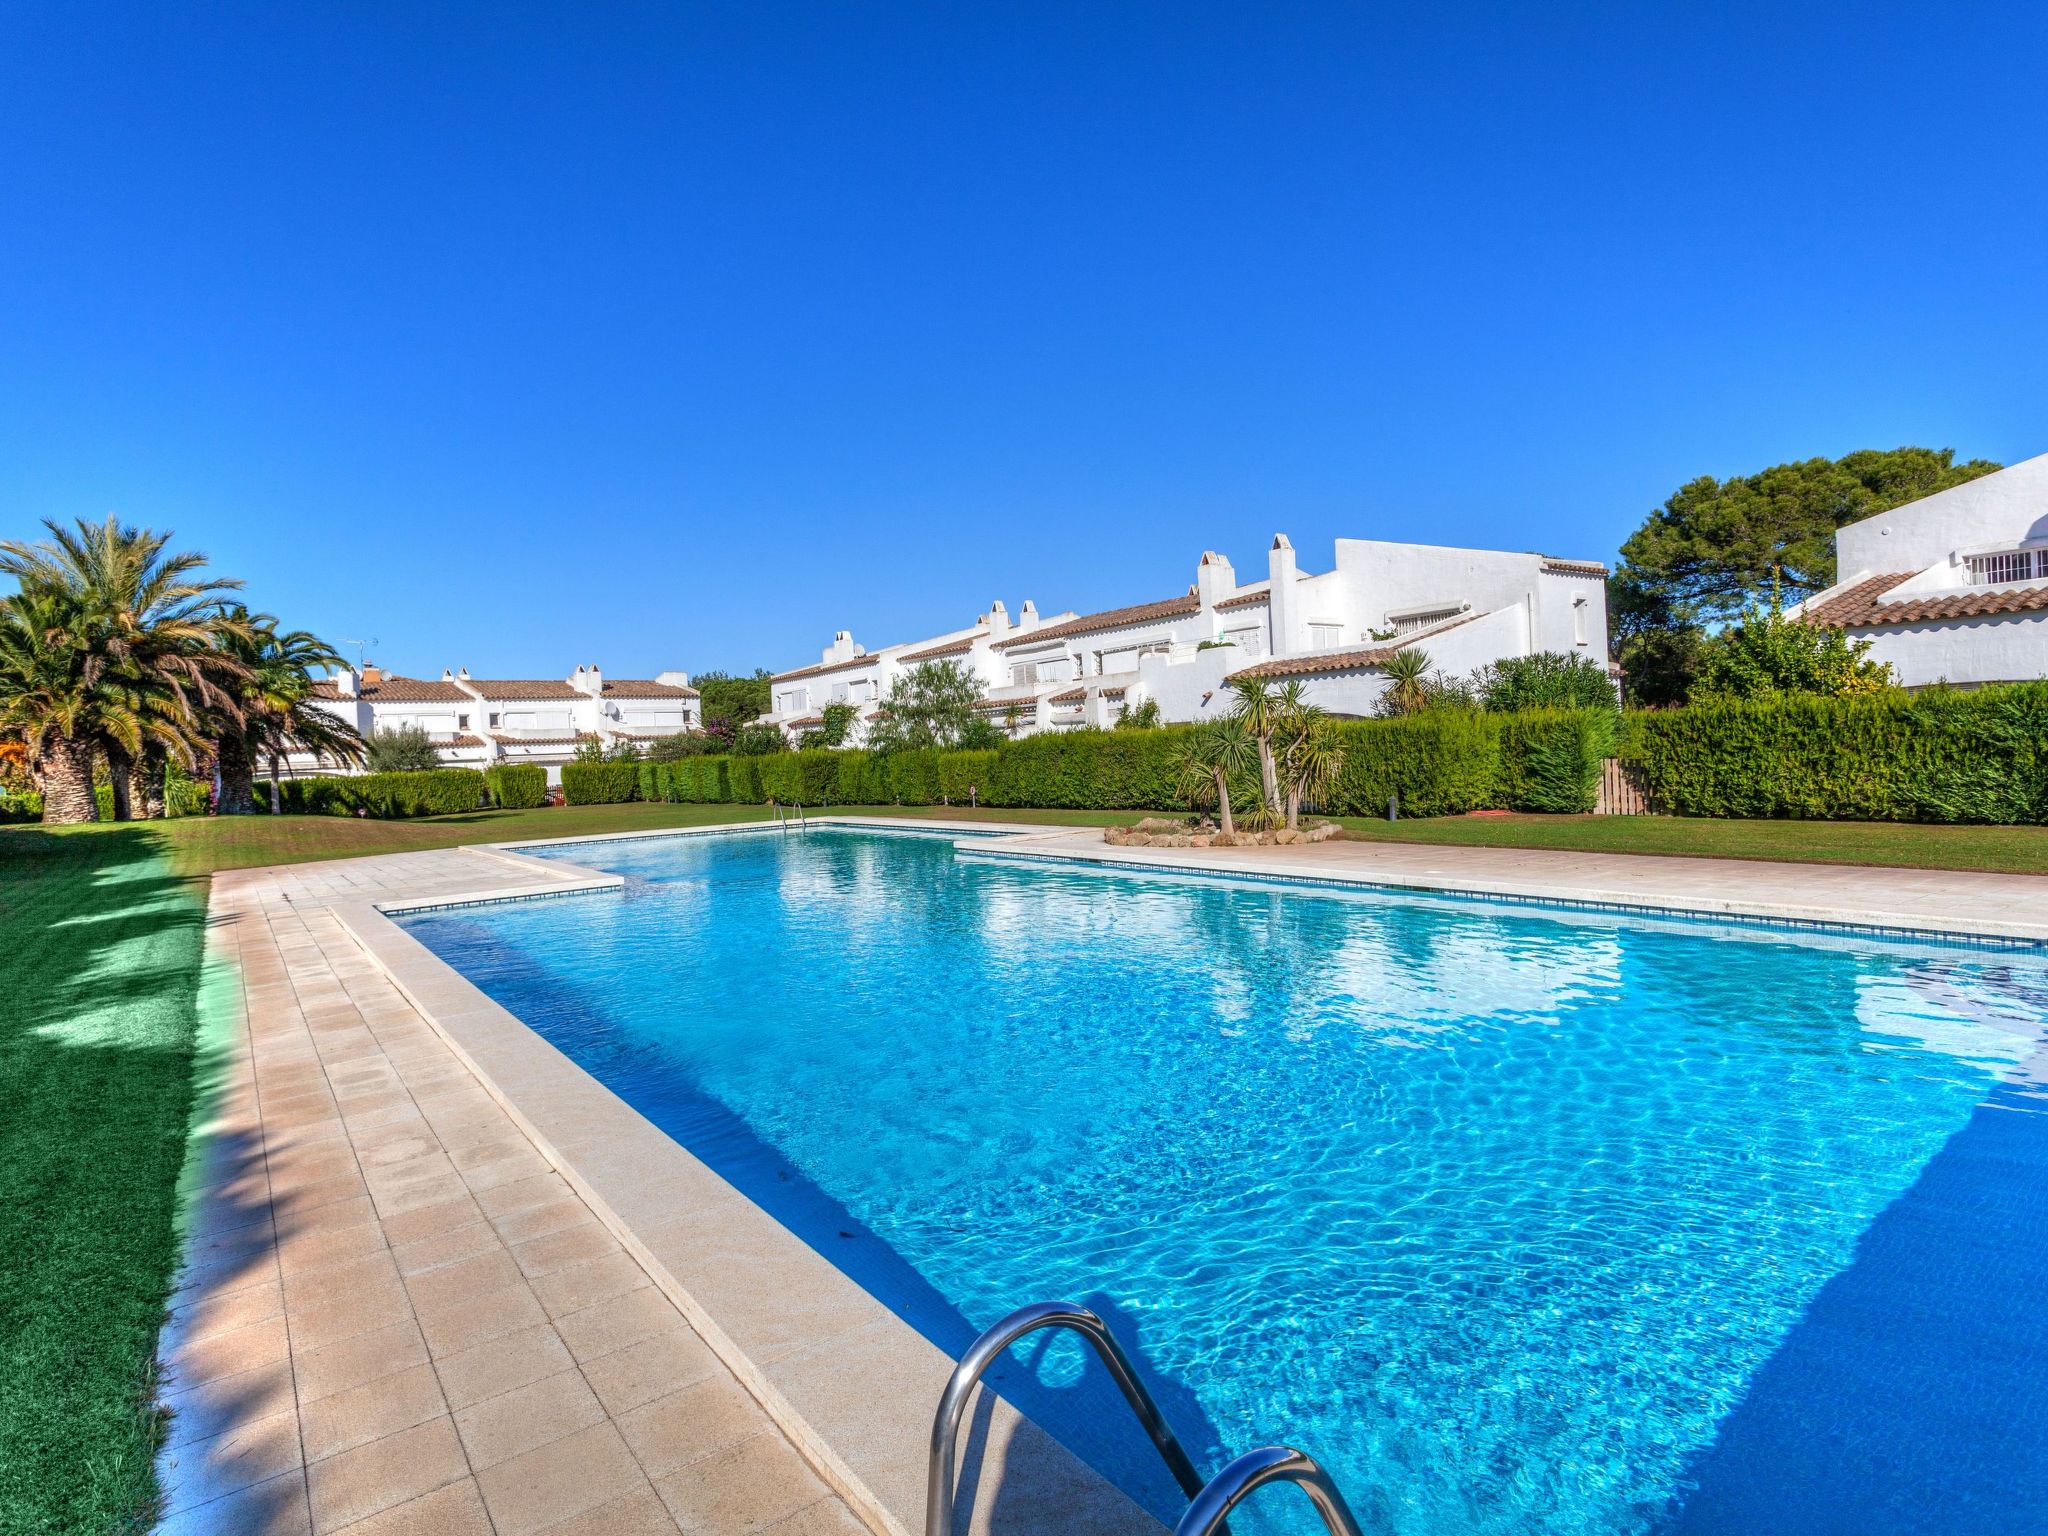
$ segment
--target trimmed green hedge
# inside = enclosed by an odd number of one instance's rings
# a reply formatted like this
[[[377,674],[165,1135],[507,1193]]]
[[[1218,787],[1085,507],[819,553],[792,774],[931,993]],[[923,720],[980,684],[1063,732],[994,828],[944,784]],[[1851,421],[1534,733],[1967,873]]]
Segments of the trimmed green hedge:
[[[1659,810],[1690,816],[1998,823],[2048,823],[2048,683],[2025,683],[1971,691],[1935,690],[1913,695],[1722,702],[1630,715],[1620,753]]]
[[[991,806],[1078,809],[1181,809],[1174,756],[1190,728],[1183,726],[1151,730],[1083,731],[1039,734],[1008,742],[994,751],[986,780],[980,782],[980,802]]]
[[[282,808],[286,813],[355,815],[360,811],[375,819],[397,819],[459,813],[477,809],[485,800],[485,775],[474,768],[447,768],[409,772],[290,780],[281,785]]]
[[[1533,812],[1590,814],[1596,803],[1603,759],[1615,755],[1619,717],[1610,709],[1539,708],[1493,716],[1500,723],[1500,758],[1497,797],[1502,807]]]
[[[502,809],[523,809],[537,807],[544,803],[547,789],[545,768],[532,764],[495,765],[485,771],[486,785],[492,804]]]
[[[571,762],[562,768],[562,784],[565,802],[572,805],[622,803],[634,800],[637,796],[641,763],[628,761],[595,763]]]
[[[1499,717],[1466,710],[1440,710],[1402,718],[1344,723],[1338,728],[1346,748],[1330,803],[1321,809],[1340,815],[1385,816],[1390,798],[1398,796],[1401,814],[1429,818],[1496,806],[1499,771]]]

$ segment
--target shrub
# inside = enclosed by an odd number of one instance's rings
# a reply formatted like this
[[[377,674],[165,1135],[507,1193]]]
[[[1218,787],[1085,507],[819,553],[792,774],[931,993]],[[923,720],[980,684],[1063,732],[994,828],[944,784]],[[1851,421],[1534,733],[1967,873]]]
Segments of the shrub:
[[[1478,703],[1489,711],[1508,712],[1531,709],[1616,708],[1616,695],[1613,681],[1603,663],[1585,655],[1554,652],[1538,652],[1531,655],[1503,658],[1475,671],[1470,684]]]
[[[2027,683],[1963,692],[1947,690],[1827,698],[1808,696],[1709,701],[1674,710],[1635,713],[1627,718],[1621,752],[1658,808],[1680,815],[2005,823],[2048,821],[2048,683]]]
[[[43,811],[43,801],[40,793],[32,789],[16,791],[0,790],[0,824],[5,824],[40,821]]]
[[[545,768],[530,764],[507,764],[494,766],[485,772],[486,785],[492,804],[503,809],[522,809],[540,806],[545,800],[547,786]]]
[[[763,804],[767,797],[762,788],[761,765],[766,759],[761,756],[733,756],[725,759],[727,798],[731,803],[750,804]]]
[[[1496,805],[1500,776],[1500,717],[1465,709],[1440,709],[1401,717],[1346,723],[1339,727],[1345,755],[1328,804],[1317,808],[1336,815],[1384,816],[1390,796],[1398,796],[1401,814],[1424,817],[1456,814]]]
[[[281,806],[286,813],[352,815],[360,812],[377,819],[400,819],[474,811],[484,801],[485,775],[475,769],[449,768],[347,777],[312,778],[287,781],[281,785]]]
[[[205,816],[211,808],[210,784],[202,780],[196,779],[173,759],[166,765],[165,788],[165,816],[170,817]]]
[[[994,806],[1093,809],[1181,809],[1175,750],[1187,727],[1154,730],[1085,730],[1035,735],[1005,744],[994,752],[986,781],[981,784],[981,802]]]
[[[367,741],[365,764],[370,776],[396,772],[430,771],[441,767],[441,761],[424,728],[413,725],[404,725],[399,727],[375,730]]]
[[[977,790],[980,803],[987,805],[990,785],[998,752],[995,748],[939,752],[937,760],[937,775],[940,801],[956,805],[968,804],[971,798],[970,789]]]
[[[814,807],[838,796],[841,758],[849,754],[823,749],[805,749],[765,756],[758,760],[759,779],[764,798],[787,804],[800,804]]]
[[[574,805],[631,802],[636,796],[641,765],[635,762],[595,762],[577,761],[565,765],[562,770],[562,785],[565,802]]]
[[[1520,811],[1581,814],[1591,812],[1597,800],[1602,761],[1615,751],[1617,712],[1605,706],[1575,709],[1530,709],[1500,717],[1498,800],[1503,806]]]
[[[944,757],[940,751],[928,749],[912,749],[873,759],[876,764],[885,769],[877,799],[869,803],[900,803],[906,805],[930,805],[939,803],[942,795],[940,765]]]

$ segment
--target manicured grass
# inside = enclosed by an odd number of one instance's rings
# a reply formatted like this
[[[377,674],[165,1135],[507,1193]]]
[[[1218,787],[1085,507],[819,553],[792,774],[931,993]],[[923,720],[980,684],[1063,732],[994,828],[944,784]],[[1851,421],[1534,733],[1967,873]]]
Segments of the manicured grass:
[[[144,1528],[157,1495],[150,1460],[160,1432],[152,1401],[151,1362],[175,1256],[174,1207],[194,1092],[194,1046],[203,952],[203,892],[173,873],[156,832],[138,827],[0,830],[0,1532],[99,1533]]]
[[[1658,817],[1480,815],[1397,822],[1343,818],[1348,837],[1365,840],[1626,854],[1644,854],[2048,874],[2048,827],[1805,821],[1741,821]]]

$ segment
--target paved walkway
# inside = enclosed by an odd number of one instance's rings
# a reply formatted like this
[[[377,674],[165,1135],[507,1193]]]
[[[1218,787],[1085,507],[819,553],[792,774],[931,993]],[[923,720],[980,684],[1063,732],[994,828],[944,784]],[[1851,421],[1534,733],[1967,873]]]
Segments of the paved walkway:
[[[2048,939],[2048,878],[2029,875],[1699,858],[1345,841],[1299,846],[1193,850],[1112,847],[1103,843],[1099,829],[1060,829],[1006,844],[1014,849],[1164,864],[1194,869],[1237,868],[1253,872],[1325,874],[1418,887],[1589,901],[1610,901],[1810,920],[1904,926]]]
[[[205,1155],[192,1252],[161,1348],[172,1424],[162,1469],[168,1505],[164,1534],[350,1532],[350,1536],[700,1533],[847,1536],[863,1531],[637,1265],[326,909],[333,899],[445,893],[504,883],[505,863],[479,851],[448,850],[216,876],[209,914],[215,955],[240,967],[235,1049]]]

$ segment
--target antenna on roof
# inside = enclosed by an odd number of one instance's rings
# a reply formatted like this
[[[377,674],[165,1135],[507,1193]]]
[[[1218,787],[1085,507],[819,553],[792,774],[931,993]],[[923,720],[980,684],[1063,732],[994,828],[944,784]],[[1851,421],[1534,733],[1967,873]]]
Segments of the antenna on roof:
[[[378,646],[381,642],[378,638],[372,637],[366,640],[347,638],[340,640],[342,645],[356,647],[358,652],[358,662],[357,671],[360,672],[365,662],[365,652],[366,648]]]

